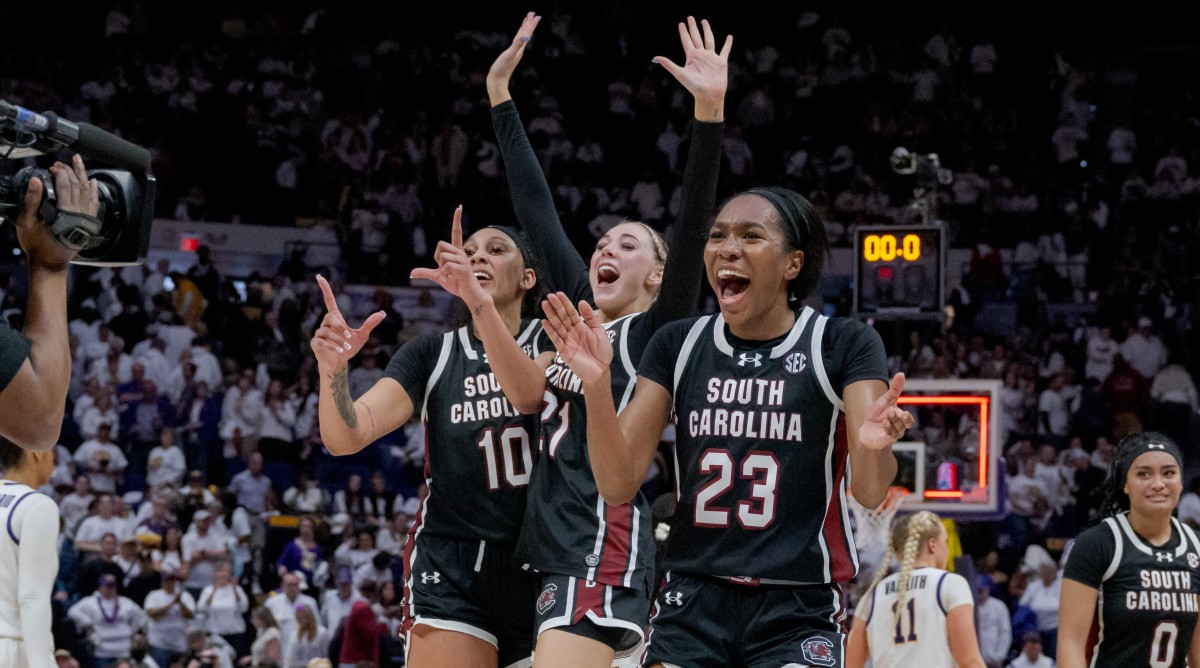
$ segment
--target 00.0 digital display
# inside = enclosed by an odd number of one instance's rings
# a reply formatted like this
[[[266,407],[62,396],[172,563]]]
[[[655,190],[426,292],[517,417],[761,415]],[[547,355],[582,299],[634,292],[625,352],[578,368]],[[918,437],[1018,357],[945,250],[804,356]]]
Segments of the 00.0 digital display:
[[[898,258],[910,261],[915,261],[921,258],[921,238],[916,234],[907,234],[899,242],[894,234],[869,234],[864,237],[862,243],[862,258],[871,262],[883,261],[889,262]]]

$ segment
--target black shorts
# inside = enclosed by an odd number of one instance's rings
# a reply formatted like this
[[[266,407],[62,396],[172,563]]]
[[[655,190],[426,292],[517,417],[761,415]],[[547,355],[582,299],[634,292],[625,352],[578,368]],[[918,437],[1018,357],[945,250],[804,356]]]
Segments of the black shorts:
[[[412,549],[407,551],[405,563],[404,612],[403,628],[407,637],[414,626],[423,624],[435,628],[460,632],[482,639],[496,646],[501,668],[529,659],[532,653],[534,626],[533,606],[538,593],[536,576],[522,568],[523,563],[513,557],[514,545],[453,539],[421,533],[416,538]]]
[[[844,665],[845,631],[843,625],[845,617],[840,587],[836,585],[794,586],[748,586],[711,578],[669,574],[655,601],[645,665],[661,664],[691,668],[713,667],[776,668],[783,666],[840,667]]]
[[[650,592],[636,589],[609,585],[565,575],[542,573],[540,579],[541,586],[536,602],[536,622],[538,634],[551,629],[557,629],[590,638],[607,645],[618,652],[637,646],[644,638],[651,605]]]

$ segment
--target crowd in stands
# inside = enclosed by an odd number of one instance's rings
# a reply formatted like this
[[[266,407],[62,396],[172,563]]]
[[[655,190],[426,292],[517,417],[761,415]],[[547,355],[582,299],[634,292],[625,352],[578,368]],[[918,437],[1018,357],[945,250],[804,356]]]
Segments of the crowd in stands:
[[[933,25],[896,36],[862,16],[843,21],[834,11],[796,10],[758,36],[750,25],[736,33],[721,193],[758,183],[784,184],[806,194],[823,212],[835,244],[846,244],[849,225],[909,220],[912,180],[892,173],[887,158],[896,145],[938,154],[955,178],[938,196],[939,218],[971,259],[950,294],[954,315],[934,324],[906,324],[890,365],[914,378],[988,378],[1002,381],[1008,515],[995,523],[961,524],[964,549],[977,559],[980,633],[988,666],[1031,665],[1054,651],[1061,555],[1066,540],[1094,521],[1114,444],[1129,433],[1152,428],[1172,436],[1193,459],[1197,430],[1197,224],[1200,211],[1200,91],[1194,78],[1180,78],[1166,94],[1138,67],[1057,48],[1052,38],[1026,49],[989,32]],[[315,365],[306,343],[324,308],[302,257],[289,258],[274,276],[225,277],[218,257],[201,247],[193,265],[76,270],[70,309],[74,376],[52,488],[64,518],[55,628],[62,666],[93,655],[99,668],[149,656],[157,665],[304,666],[323,656],[338,664],[403,665],[397,633],[402,549],[422,495],[423,438],[415,422],[353,457],[330,458],[317,428]],[[184,220],[334,226],[342,246],[343,265],[325,269],[344,313],[357,313],[344,285],[406,283],[409,267],[426,264],[455,204],[507,220],[511,212],[482,79],[518,14],[452,31],[422,11],[408,24],[378,8],[356,18],[332,7],[198,3],[172,8],[122,1],[89,10],[92,20],[72,24],[98,57],[76,70],[51,61],[2,68],[0,98],[119,130],[154,151],[161,216]],[[675,215],[686,145],[687,100],[648,60],[655,46],[628,13],[550,12],[511,87],[572,239],[585,250],[606,226],[627,215],[662,229]],[[391,353],[407,338],[448,325],[451,315],[430,306],[400,314],[387,290],[372,299],[388,316],[349,374],[350,393],[357,397],[381,377]],[[939,458],[970,469],[977,424],[951,411],[920,414],[915,433]],[[0,285],[0,311],[19,325],[22,287],[15,273]],[[1200,497],[1193,488],[1180,508],[1180,519],[1200,525]],[[837,314],[848,315],[849,298],[835,290],[824,299]]]

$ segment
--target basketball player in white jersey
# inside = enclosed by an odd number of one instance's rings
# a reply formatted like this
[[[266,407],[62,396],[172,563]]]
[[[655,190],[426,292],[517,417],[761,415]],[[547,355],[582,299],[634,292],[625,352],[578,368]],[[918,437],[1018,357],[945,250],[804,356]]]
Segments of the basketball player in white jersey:
[[[974,599],[967,581],[961,576],[944,570],[949,553],[946,531],[937,515],[926,510],[897,520],[882,567],[856,610],[847,648],[846,668],[862,668],[869,655],[874,668],[894,668],[920,666],[958,666],[962,668],[986,668],[978,647],[974,623]],[[900,571],[884,578],[894,555],[900,559]]]
[[[19,666],[31,668],[56,668],[51,630],[51,596],[58,568],[57,541],[60,517],[53,499],[35,490],[48,483],[54,468],[54,451],[35,452],[24,450],[0,436],[0,469],[4,470],[0,484],[0,526],[5,527],[0,537],[0,666]]]

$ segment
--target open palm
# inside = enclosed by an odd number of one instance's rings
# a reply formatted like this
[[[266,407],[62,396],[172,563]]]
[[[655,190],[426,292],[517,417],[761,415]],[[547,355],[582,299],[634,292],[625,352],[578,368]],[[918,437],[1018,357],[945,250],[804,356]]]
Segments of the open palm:
[[[717,51],[715,37],[707,20],[701,20],[699,27],[693,17],[688,17],[686,25],[680,22],[678,29],[685,56],[684,66],[680,66],[664,56],[658,56],[654,60],[666,69],[698,100],[710,100],[723,99],[728,85],[728,60],[733,40],[732,35],[727,36],[720,52]]]
[[[525,47],[532,38],[534,32],[541,18],[530,11],[525,17],[511,44],[494,61],[486,77],[486,85],[492,107],[510,99],[508,88],[512,76],[524,53]]]
[[[597,318],[594,309],[586,302],[580,302],[578,312],[563,292],[549,294],[543,302],[543,310],[546,316],[542,323],[557,350],[558,354],[576,375],[585,382],[594,382],[606,372],[613,358],[613,349],[607,332]]]

